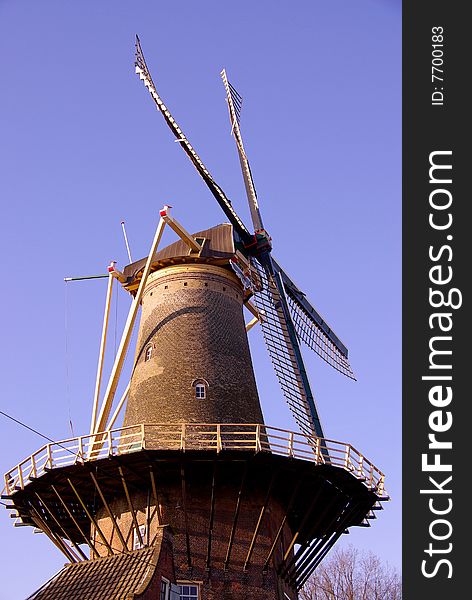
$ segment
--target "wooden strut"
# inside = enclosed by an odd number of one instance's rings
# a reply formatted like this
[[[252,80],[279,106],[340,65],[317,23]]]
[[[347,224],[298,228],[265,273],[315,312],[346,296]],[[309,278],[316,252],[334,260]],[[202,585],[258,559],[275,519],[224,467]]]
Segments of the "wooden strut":
[[[296,584],[297,589],[300,589],[314,570],[320,563],[334,544],[342,534],[344,527],[347,522],[356,511],[356,506],[354,508],[347,512],[347,513],[341,521],[339,525],[333,533],[328,538],[324,543],[324,548],[320,549],[320,552],[313,562],[309,562],[302,572],[298,574],[299,581]],[[313,553],[310,559],[313,557]]]
[[[301,531],[311,516],[317,503],[319,497],[326,483],[324,480],[317,492],[313,498],[308,509],[305,514],[297,530],[293,536],[291,541],[287,549],[283,558],[282,563],[285,563],[291,552],[299,536]]]
[[[153,495],[156,505],[157,524],[159,527],[162,523],[162,516],[160,512],[160,507],[159,500],[156,483],[156,479],[153,467],[149,465],[150,476]]]
[[[211,488],[210,511],[209,523],[208,530],[208,541],[206,561],[206,569],[210,571],[211,557],[212,539],[213,531],[214,516],[215,506],[215,488],[217,468],[217,461],[214,461],[213,466],[213,470]]]
[[[166,205],[165,207],[166,211],[162,218],[185,243],[195,252],[201,252],[202,247],[190,233],[174,218],[170,214],[170,208],[172,207]]]
[[[35,492],[36,497],[37,497],[45,509],[63,533],[65,538],[70,540],[75,549],[82,558],[84,560],[88,560],[85,554],[79,546],[71,539],[72,537],[63,527],[52,511],[47,505],[43,498],[40,496],[38,492]]]
[[[95,528],[96,531],[107,549],[108,553],[110,556],[114,554],[114,552],[108,541],[101,530],[98,524],[92,515],[87,508],[85,504],[77,491],[75,487],[69,478],[67,478],[69,485],[74,493],[87,516]]]
[[[153,258],[161,239],[166,223],[161,215],[153,240],[138,289],[131,305],[118,350],[115,359],[96,424],[94,434],[106,429],[107,422],[122,369],[127,351],[130,341],[133,328],[138,312],[146,283],[151,270]],[[165,209],[160,212],[165,214]]]
[[[291,510],[293,506],[294,502],[302,483],[302,478],[300,478],[293,490],[288,503],[285,513],[272,544],[264,564],[263,567],[263,572],[267,572],[269,563],[271,559],[279,540],[280,536],[281,536]]]
[[[244,491],[248,468],[248,463],[246,460],[245,464],[240,486],[238,493],[231,531],[230,534],[226,555],[224,563],[224,570],[226,571],[228,567],[229,562],[236,529],[239,516],[242,497]]]
[[[114,530],[116,530],[117,534],[125,552],[129,550],[129,549],[118,524],[114,516],[99,484],[98,481],[93,472],[90,472],[90,476],[101,499],[108,515],[112,522]]]
[[[66,511],[68,515],[87,544],[90,548],[94,556],[98,557],[99,554],[93,543],[91,541],[86,535],[69,509],[67,505],[62,498],[53,484],[51,488],[54,492],[63,506]]]
[[[115,411],[112,416],[106,428],[107,432],[111,430],[122,409],[125,402],[129,394],[130,388],[130,382],[129,382],[126,387],[118,404]]]
[[[184,462],[181,462],[181,467],[180,471],[181,475],[182,504],[184,513],[185,535],[186,539],[187,563],[189,568],[192,568],[190,541],[188,522],[187,508],[186,493],[186,482]]]
[[[57,548],[65,555],[69,562],[74,563],[78,562],[78,558],[74,555],[70,549],[60,537],[51,530],[42,518],[37,510],[34,505],[30,501],[30,509],[35,513],[35,517],[32,516],[33,521],[34,521],[39,529],[41,529]]]
[[[278,474],[278,469],[272,474],[267,493],[263,504],[261,508],[256,526],[252,537],[246,558],[243,567],[243,571],[246,571],[252,555],[257,537],[261,527],[262,521],[271,497],[271,493],[276,479]]]
[[[103,321],[99,355],[96,378],[92,414],[91,419],[90,434],[93,434],[96,425],[96,421],[100,391],[105,352],[109,318],[114,278],[111,271],[108,276],[108,282]]]
[[[322,548],[326,541],[326,534],[310,546],[309,542],[305,542],[294,555],[289,563],[285,568],[285,579],[291,583],[296,585],[296,580],[300,572],[317,552]],[[344,498],[341,503],[337,502],[335,513],[326,528],[327,531],[329,531],[338,518],[338,507],[344,506],[344,510],[346,507],[346,501]],[[331,505],[327,504],[318,519],[317,524],[321,522],[329,510],[330,506]],[[310,537],[315,528],[312,528],[307,537]],[[302,560],[297,564],[298,559]]]
[[[135,529],[137,534],[140,545],[144,547],[144,541],[141,534],[132,502],[123,472],[121,465],[118,468],[125,493],[130,511]]]
[[[148,546],[149,548],[150,542],[150,535],[151,515],[150,502],[151,496],[151,492],[149,488],[148,487],[147,493],[146,514],[146,546]]]

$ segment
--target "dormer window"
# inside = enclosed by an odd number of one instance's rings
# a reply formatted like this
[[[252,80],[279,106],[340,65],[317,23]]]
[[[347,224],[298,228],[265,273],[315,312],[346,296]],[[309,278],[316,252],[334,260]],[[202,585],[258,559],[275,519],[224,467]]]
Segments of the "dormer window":
[[[149,361],[151,359],[153,351],[153,347],[152,345],[148,345],[145,351],[145,361]]]

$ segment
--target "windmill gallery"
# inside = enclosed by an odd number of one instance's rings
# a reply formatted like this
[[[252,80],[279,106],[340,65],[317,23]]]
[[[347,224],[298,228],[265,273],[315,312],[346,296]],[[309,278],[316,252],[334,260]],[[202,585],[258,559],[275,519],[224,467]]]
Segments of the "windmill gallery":
[[[4,493],[18,525],[29,525],[41,530],[66,557],[69,564],[29,598],[39,600],[118,600],[135,599],[188,600],[296,600],[300,589],[341,535],[353,526],[368,526],[386,496],[383,473],[350,444],[325,438],[300,350],[302,342],[340,373],[354,380],[345,346],[271,254],[271,238],[265,229],[240,129],[241,98],[223,70],[222,76],[254,231],[247,228],[186,137],[157,92],[137,38],[135,70],[173,134],[229,221],[192,234],[163,206],[148,256],[118,270],[113,262],[109,268],[106,302],[89,435],[47,444],[6,473]],[[272,427],[263,420],[246,333],[259,323],[280,387],[301,432]],[[108,381],[102,386],[103,359],[113,283],[116,279],[133,299]],[[121,372],[139,314],[138,338],[131,377],[118,396]],[[164,248],[158,248],[165,228],[172,229],[178,240]],[[124,411],[122,425],[114,425]]]

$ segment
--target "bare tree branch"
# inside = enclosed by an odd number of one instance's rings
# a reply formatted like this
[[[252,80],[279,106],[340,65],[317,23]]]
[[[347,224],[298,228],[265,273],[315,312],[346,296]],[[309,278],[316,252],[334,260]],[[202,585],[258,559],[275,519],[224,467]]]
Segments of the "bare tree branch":
[[[361,552],[351,546],[346,549],[336,550],[328,560],[324,560],[307,582],[300,593],[300,600],[402,600],[402,588],[400,575],[387,564],[383,564],[379,557],[371,553]]]

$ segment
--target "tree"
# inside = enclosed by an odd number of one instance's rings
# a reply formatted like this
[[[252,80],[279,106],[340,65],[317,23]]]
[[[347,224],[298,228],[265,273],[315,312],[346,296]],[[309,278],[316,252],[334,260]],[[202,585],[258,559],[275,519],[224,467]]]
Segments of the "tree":
[[[385,564],[376,556],[372,553],[360,552],[350,545],[347,549],[336,550],[331,557],[321,563],[307,582],[300,593],[300,600],[401,600],[402,596],[401,578],[397,571]]]

